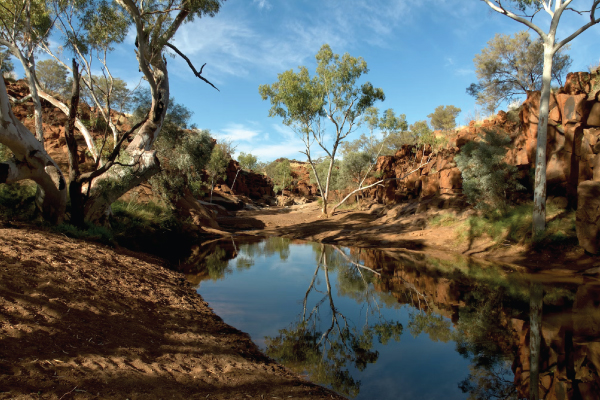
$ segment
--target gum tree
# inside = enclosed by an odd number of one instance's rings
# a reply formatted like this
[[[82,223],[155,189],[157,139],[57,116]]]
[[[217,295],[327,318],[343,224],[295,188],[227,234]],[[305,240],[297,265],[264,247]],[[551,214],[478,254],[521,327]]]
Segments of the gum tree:
[[[323,202],[322,214],[328,215],[328,196],[333,168],[339,146],[356,128],[365,111],[377,101],[384,101],[383,89],[375,88],[369,81],[361,85],[357,81],[368,72],[367,63],[362,57],[352,57],[347,53],[342,56],[333,53],[329,45],[325,43],[316,55],[317,65],[316,74],[312,79],[304,66],[297,74],[290,70],[278,75],[279,81],[271,85],[260,85],[259,91],[263,100],[270,99],[272,106],[268,115],[282,117],[284,124],[292,127],[299,135],[305,143],[305,149],[302,153],[306,155],[315,175]],[[327,154],[329,166],[325,177],[319,175],[315,169],[315,161],[311,156],[311,146],[315,143]],[[333,140],[328,141],[324,130],[321,126],[322,119],[328,119],[333,124]]]
[[[541,39],[533,40],[528,31],[519,31],[512,36],[497,33],[488,43],[486,47],[474,57],[475,72],[479,81],[470,85],[467,89],[467,93],[476,98],[478,104],[485,106],[488,111],[494,112],[503,101],[509,102],[519,96],[525,95],[529,91],[541,90],[542,81],[544,48]],[[553,61],[552,74],[552,79],[562,87],[562,80],[571,65],[571,58],[566,52],[569,46],[565,46],[555,53]]]
[[[164,56],[168,48],[183,57],[197,77],[212,85],[202,75],[202,68],[198,72],[188,58],[169,42],[182,24],[204,16],[215,16],[224,0],[150,0],[146,1],[118,0],[116,2],[122,9],[128,25],[133,24],[136,32],[136,53],[140,70],[150,86],[151,104],[148,115],[140,124],[136,132],[130,131],[122,134],[108,161],[102,165],[98,157],[95,171],[85,178],[81,189],[85,191],[84,220],[92,222],[101,221],[114,201],[132,188],[147,180],[159,170],[160,165],[152,147],[160,132],[167,112],[169,101],[169,85],[167,64]],[[46,197],[37,199],[44,207],[44,214],[50,216],[53,221],[59,221],[64,214],[66,203],[65,180],[60,170],[42,148],[30,140],[31,133],[11,114],[6,89],[3,84],[0,88],[0,103],[3,123],[0,127],[0,142],[8,146],[15,155],[16,160],[0,163],[0,183],[8,183],[23,179],[34,179],[46,192]],[[57,18],[69,5],[80,4],[115,5],[110,1],[68,1],[64,0],[55,9]],[[110,37],[102,35],[108,28],[106,24],[98,23],[87,28],[96,30],[98,39],[110,41]],[[135,135],[128,146],[121,151],[120,145],[125,148],[129,135]],[[17,39],[26,34],[27,30],[15,33]],[[29,15],[26,10],[13,15]],[[31,0],[22,0],[29,4],[38,4]],[[57,102],[56,107],[65,106],[62,102]],[[5,18],[5,8],[0,13]],[[33,91],[36,84],[30,84]],[[106,21],[105,17],[97,21]]]
[[[544,47],[542,80],[537,142],[534,194],[533,225],[534,238],[545,231],[546,208],[546,162],[547,130],[553,61],[554,55],[567,44],[579,35],[600,21],[596,13],[600,5],[600,0],[593,0],[588,6],[584,6],[581,1],[567,0],[515,0],[503,2],[499,0],[482,0],[493,10],[510,18],[526,26],[536,32],[540,37]],[[557,42],[556,33],[560,19],[565,11],[570,11],[581,15],[585,15],[589,18],[587,22],[572,32],[562,40]],[[550,17],[550,24],[547,33],[534,22],[534,16],[543,11]],[[574,3],[580,4],[580,8],[574,8]],[[513,7],[508,7],[509,3]]]
[[[38,141],[43,143],[42,107],[40,97],[36,88],[36,75],[35,54],[41,44],[47,40],[53,25],[47,2],[43,0],[15,0],[10,2],[2,2],[0,9],[0,45],[5,46],[16,59],[22,64],[30,90],[30,95],[34,105],[35,136]]]

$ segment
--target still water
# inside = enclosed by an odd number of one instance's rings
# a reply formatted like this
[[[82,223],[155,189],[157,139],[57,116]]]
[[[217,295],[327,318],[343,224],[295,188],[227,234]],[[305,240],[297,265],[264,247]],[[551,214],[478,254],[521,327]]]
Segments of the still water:
[[[453,255],[433,256],[416,252],[349,248],[277,238],[236,240],[211,241],[194,247],[191,256],[181,262],[182,268],[202,296],[225,322],[249,334],[266,354],[306,378],[353,399],[514,399],[529,398],[531,380],[537,382],[538,398],[555,399],[600,399],[600,280],[594,277],[572,276],[565,278],[527,274],[514,267],[483,263]]]

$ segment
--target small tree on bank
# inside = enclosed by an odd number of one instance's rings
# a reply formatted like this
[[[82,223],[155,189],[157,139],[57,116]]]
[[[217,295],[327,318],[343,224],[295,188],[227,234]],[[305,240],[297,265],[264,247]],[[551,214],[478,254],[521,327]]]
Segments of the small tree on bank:
[[[210,202],[212,203],[213,192],[215,185],[219,179],[225,179],[226,175],[225,174],[227,167],[231,158],[227,144],[221,143],[217,143],[212,150],[209,160],[206,166],[206,171],[208,175],[211,190],[210,193]]]
[[[305,145],[305,149],[302,153],[306,155],[317,181],[323,202],[322,214],[328,215],[328,194],[330,187],[332,171],[339,146],[355,129],[366,109],[372,106],[375,102],[384,100],[383,89],[373,87],[369,81],[359,86],[358,81],[368,70],[366,61],[360,57],[356,58],[346,53],[342,56],[333,53],[329,45],[324,44],[316,55],[317,65],[316,76],[311,78],[306,67],[300,67],[298,74],[290,70],[278,75],[278,81],[271,85],[260,85],[259,91],[263,100],[269,99],[272,105],[268,116],[278,116],[299,135]],[[311,148],[315,142],[327,155],[329,162],[328,171],[323,180],[315,170],[315,162],[311,155]],[[334,129],[333,140],[330,145],[326,142],[327,138],[321,124],[323,117],[331,122]]]
[[[250,153],[247,153],[241,152],[238,157],[238,161],[240,165],[240,166],[243,170],[250,171],[256,170],[258,165],[258,158]]]
[[[431,119],[431,125],[434,130],[450,130],[456,127],[455,119],[462,110],[452,105],[445,106],[441,105],[435,108],[433,113],[429,114],[427,117]]]
[[[539,35],[543,43],[544,48],[542,81],[537,141],[536,162],[534,192],[533,225],[534,238],[545,231],[546,208],[546,161],[547,131],[553,60],[556,53],[573,39],[594,25],[600,22],[600,15],[597,15],[600,7],[600,0],[593,0],[590,6],[577,9],[572,8],[573,0],[513,0],[505,3],[499,0],[482,0],[493,10],[527,26]],[[560,19],[566,10],[572,11],[582,15],[587,14],[590,20],[578,28],[564,39],[556,43],[556,33]],[[547,34],[539,26],[533,23],[533,17],[542,10],[546,12],[551,19]],[[512,10],[504,5],[509,3],[514,6]]]

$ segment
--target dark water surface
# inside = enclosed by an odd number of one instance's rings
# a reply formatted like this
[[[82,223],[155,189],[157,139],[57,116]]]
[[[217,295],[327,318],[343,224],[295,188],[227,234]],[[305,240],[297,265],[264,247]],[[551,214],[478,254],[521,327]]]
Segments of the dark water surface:
[[[267,355],[314,382],[328,387],[350,398],[363,399],[529,399],[530,380],[537,381],[538,397],[549,399],[600,399],[600,282],[597,278],[581,276],[557,277],[546,274],[526,274],[513,267],[482,263],[453,255],[433,256],[417,252],[397,250],[356,249],[277,238],[211,241],[194,248],[191,256],[180,264],[190,280],[196,284],[201,295],[225,322],[249,334]]]

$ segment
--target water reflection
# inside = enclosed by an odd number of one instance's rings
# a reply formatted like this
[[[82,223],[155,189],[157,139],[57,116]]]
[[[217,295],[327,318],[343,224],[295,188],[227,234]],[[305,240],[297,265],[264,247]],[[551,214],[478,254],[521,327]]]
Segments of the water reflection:
[[[200,285],[258,271],[267,260],[276,260],[257,281],[247,280],[246,286],[260,285],[276,269],[303,271],[302,280],[294,279],[284,285],[297,285],[297,290],[282,288],[275,299],[294,293],[296,306],[286,307],[285,318],[266,334],[261,330],[253,335],[251,327],[235,326],[249,332],[268,355],[295,371],[350,397],[365,398],[411,398],[432,396],[427,385],[402,380],[420,361],[402,356],[408,352],[404,346],[418,346],[422,355],[436,343],[452,346],[468,363],[463,367],[454,359],[455,373],[436,374],[434,386],[445,387],[445,379],[450,379],[456,393],[444,392],[442,398],[499,399],[600,399],[600,291],[598,278],[578,276],[557,277],[545,274],[531,275],[512,267],[479,262],[466,258],[442,254],[432,255],[409,251],[381,251],[370,249],[351,249],[321,244],[312,244],[280,238],[262,240],[221,240],[198,245],[180,266],[190,280]],[[227,304],[232,308],[240,308],[251,300],[246,292],[238,299],[235,293],[226,293]],[[438,367],[435,361],[424,368],[424,374],[432,373]],[[387,385],[380,394],[374,392],[379,380]],[[407,384],[414,384],[419,392],[412,395]],[[256,314],[264,313],[264,307],[258,307]],[[254,309],[244,309],[246,315]]]
[[[329,386],[338,392],[354,398],[360,392],[360,381],[353,378],[348,369],[350,364],[360,371],[364,371],[368,364],[376,362],[380,353],[372,348],[375,340],[384,345],[391,339],[398,341],[402,333],[403,326],[399,322],[388,321],[381,315],[379,306],[370,289],[370,284],[375,274],[373,270],[362,271],[363,266],[354,263],[337,247],[317,244],[312,247],[318,258],[315,270],[303,300],[302,313],[296,317],[296,321],[288,328],[280,329],[277,336],[266,338],[266,354],[298,373],[308,373],[312,381]],[[338,272],[338,286],[341,293],[345,294],[366,305],[363,325],[359,327],[352,322],[335,306],[330,277],[330,272]],[[315,284],[320,270],[325,279],[325,292],[320,291]],[[314,292],[320,293],[309,306],[309,296]],[[322,320],[323,313],[329,316]]]

